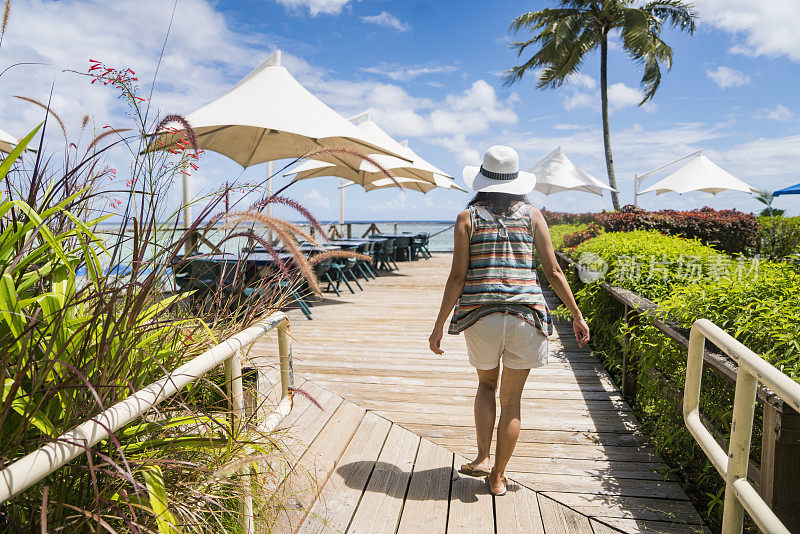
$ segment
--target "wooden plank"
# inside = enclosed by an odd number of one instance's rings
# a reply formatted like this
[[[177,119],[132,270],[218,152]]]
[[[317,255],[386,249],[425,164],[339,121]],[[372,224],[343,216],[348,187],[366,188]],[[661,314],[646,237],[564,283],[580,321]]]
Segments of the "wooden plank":
[[[702,525],[691,525],[666,521],[651,521],[632,519],[603,517],[599,519],[591,519],[592,526],[599,524],[605,525],[620,531],[628,533],[659,534],[711,534],[711,530],[707,527]]]
[[[604,458],[610,460],[629,462],[659,462],[660,458],[651,448],[639,446],[623,446],[584,444],[540,443],[518,442],[514,452],[514,457],[525,457],[555,459],[559,458],[570,459],[591,459]],[[469,457],[477,453],[477,446],[473,444],[464,444],[464,440],[452,439],[437,439],[437,443],[463,455]],[[496,446],[496,440],[492,440],[492,446]]]
[[[366,376],[358,376],[349,381],[342,377],[332,376],[328,378],[315,378],[314,382],[324,387],[338,391],[345,390],[349,393],[364,395],[373,389],[377,396],[386,393],[392,393],[408,397],[417,396],[425,396],[435,400],[438,396],[431,396],[431,390],[429,386],[416,386],[400,381],[390,384],[385,381]],[[606,401],[627,410],[627,405],[619,392],[597,391],[585,391],[578,389],[549,390],[531,387],[532,382],[527,384],[522,394],[522,399],[543,399],[567,401]],[[462,387],[449,384],[444,388],[449,396],[460,397],[466,400],[474,398],[476,384],[472,384]]]
[[[285,508],[272,522],[269,531],[273,533],[292,533],[296,530],[316,500],[317,496],[328,480],[330,475],[366,413],[364,409],[348,401],[344,401],[340,405],[299,461],[293,472],[281,486],[279,497]]]
[[[578,494],[629,497],[639,497],[657,499],[665,499],[686,500],[687,498],[681,487],[677,482],[653,480],[627,479],[613,477],[591,476],[583,476],[556,474],[535,474],[511,471],[511,476],[525,486],[536,491],[574,493]]]
[[[321,405],[321,409],[312,405],[311,401],[304,397],[298,398],[296,404],[297,411],[293,410],[284,421],[282,426],[291,428],[291,432],[279,432],[274,435],[282,452],[280,458],[267,460],[265,471],[271,475],[261,482],[261,494],[268,496],[264,508],[259,515],[260,523],[269,524],[283,510],[284,506],[281,489],[285,481],[294,473],[297,463],[333,414],[342,402],[342,398],[313,384],[307,383],[309,391]]]
[[[516,455],[511,458],[508,469],[512,471],[536,474],[551,474],[630,479],[655,480],[664,480],[665,464],[653,462],[622,462],[603,459],[597,460],[585,459],[551,458],[533,458]]]
[[[394,532],[397,528],[409,481],[420,441],[420,437],[394,424],[389,433],[364,494],[347,532],[353,534],[383,532]]]
[[[637,427],[635,421],[613,420],[596,420],[592,418],[576,416],[568,418],[530,418],[522,421],[522,429],[549,430],[557,430],[579,432],[613,432],[622,433],[635,431]],[[399,424],[425,423],[430,424],[444,424],[448,426],[457,426],[468,427],[473,424],[474,418],[469,414],[453,414],[421,413],[380,409],[375,412]]]
[[[539,508],[537,493],[511,480],[510,479],[506,496],[494,498],[495,506],[496,532],[500,533],[541,534],[545,532],[542,518]]]
[[[471,533],[482,534],[494,532],[493,501],[485,478],[474,478],[456,474],[455,474],[452,482],[449,513],[448,518],[448,532],[463,534]],[[468,460],[455,454],[454,465],[460,466]]]
[[[575,493],[553,492],[547,491],[545,495],[587,516],[600,518],[609,517],[650,520],[664,520],[694,524],[701,524],[701,520],[689,501],[620,496],[616,495],[594,495]]]
[[[544,529],[546,534],[566,533],[575,534],[593,534],[591,526],[588,518],[567,507],[560,503],[546,497],[540,494],[538,498]]]
[[[590,519],[590,524],[592,528],[594,534],[617,534],[624,531],[619,530],[608,525],[600,522],[594,519]]]
[[[416,534],[422,532],[445,532],[447,521],[450,486],[453,473],[453,453],[425,439],[421,439],[420,445],[402,512],[398,533]]]
[[[620,446],[640,446],[646,442],[646,437],[638,432],[622,433],[540,429],[524,429],[520,430],[519,443],[535,443],[594,444]],[[443,438],[463,439],[467,442],[474,442],[475,438],[474,425],[459,426],[453,425],[440,425],[424,424],[417,422],[409,422],[404,426],[427,437],[436,439]]]
[[[390,422],[368,411],[363,419],[316,502],[303,522],[298,532],[304,534],[320,534],[332,532],[345,532],[359,502],[371,475],[376,461],[383,447],[391,426]]]

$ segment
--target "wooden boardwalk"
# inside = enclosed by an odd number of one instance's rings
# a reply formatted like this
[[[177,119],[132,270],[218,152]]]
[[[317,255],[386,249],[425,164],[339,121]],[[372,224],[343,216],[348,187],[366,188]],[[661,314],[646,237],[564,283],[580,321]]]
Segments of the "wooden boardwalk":
[[[278,516],[264,519],[278,532],[477,532],[599,533],[618,532],[703,532],[702,520],[677,482],[670,478],[666,467],[647,445],[633,413],[597,359],[586,350],[577,348],[569,324],[557,325],[557,334],[551,342],[550,364],[531,373],[524,392],[521,438],[509,467],[511,483],[507,496],[493,499],[484,480],[459,477],[453,470],[475,453],[472,403],[476,382],[461,336],[445,336],[443,357],[430,353],[426,341],[436,315],[451,256],[437,253],[432,260],[399,264],[402,270],[366,283],[364,291],[328,299],[313,308],[314,321],[308,321],[298,312],[292,312],[295,371],[299,387],[317,400],[322,410],[300,394],[286,423],[292,436],[291,449],[297,460],[275,493],[289,508]],[[274,342],[257,343],[250,356],[262,362],[274,361]]]

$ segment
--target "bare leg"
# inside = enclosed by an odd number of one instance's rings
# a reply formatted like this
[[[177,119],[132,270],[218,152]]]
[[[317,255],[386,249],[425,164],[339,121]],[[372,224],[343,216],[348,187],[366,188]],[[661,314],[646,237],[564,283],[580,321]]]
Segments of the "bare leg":
[[[496,402],[495,398],[499,372],[499,367],[489,370],[477,370],[479,382],[474,401],[474,412],[478,452],[476,459],[469,465],[475,469],[482,469],[488,472],[490,468],[490,450],[496,416]]]
[[[497,444],[495,456],[495,464],[488,479],[493,493],[502,491],[504,484],[503,479],[506,467],[514,450],[519,434],[521,424],[520,417],[520,402],[523,389],[530,370],[526,369],[512,369],[503,367],[500,395],[501,413],[497,429]]]

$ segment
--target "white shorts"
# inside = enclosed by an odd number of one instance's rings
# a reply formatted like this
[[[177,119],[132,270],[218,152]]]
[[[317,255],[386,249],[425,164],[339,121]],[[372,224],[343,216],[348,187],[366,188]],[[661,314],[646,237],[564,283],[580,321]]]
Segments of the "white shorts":
[[[465,337],[470,364],[480,370],[490,370],[499,366],[501,359],[504,366],[513,369],[529,369],[546,365],[548,360],[548,339],[539,329],[517,316],[504,313],[492,313],[481,318],[474,324],[463,331]]]

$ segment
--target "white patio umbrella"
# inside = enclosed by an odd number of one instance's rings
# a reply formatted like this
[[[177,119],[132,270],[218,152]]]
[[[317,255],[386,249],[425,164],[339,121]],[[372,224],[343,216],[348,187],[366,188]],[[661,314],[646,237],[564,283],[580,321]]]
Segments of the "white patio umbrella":
[[[718,166],[699,151],[690,162],[657,183],[637,193],[639,194],[654,192],[658,195],[669,192],[675,192],[682,194],[694,191],[701,191],[715,194],[728,190],[749,193],[758,193],[759,191],[746,183],[740,180]],[[638,178],[643,178],[641,174]]]
[[[602,196],[604,191],[615,191],[615,190],[579,168],[562,152],[561,147],[558,147],[535,165],[527,171],[536,175],[535,189],[547,195],[565,191],[581,191]]]
[[[380,141],[345,119],[309,92],[281,64],[281,51],[276,51],[272,56],[246,76],[226,94],[185,117],[197,135],[200,148],[225,155],[246,168],[267,161],[267,190],[271,191],[272,160],[288,158],[296,158],[316,149],[327,148],[351,149],[361,153],[385,154],[405,159],[403,155],[383,146]],[[318,155],[317,159],[357,169],[362,159],[355,155],[332,152]],[[181,138],[180,134],[165,132],[160,134],[150,143],[148,150],[168,149]],[[189,204],[189,178],[183,176],[183,188],[184,224],[188,226],[191,219]]]
[[[10,134],[4,130],[0,129],[0,152],[8,154],[19,144],[19,139]],[[28,148],[29,151],[35,151],[32,149]]]
[[[371,191],[376,189],[395,188],[402,186],[403,189],[419,191],[425,194],[436,188],[453,189],[464,192],[468,192],[459,186],[451,179],[441,176],[435,175],[432,182],[410,178],[400,177],[394,178],[400,185],[388,178],[373,181],[363,185],[365,191]],[[355,185],[354,181],[346,185]]]
[[[245,167],[274,160],[299,157],[313,150],[325,147],[346,148],[369,154],[385,154],[407,159],[402,155],[383,145],[383,141],[348,121],[309,92],[280,63],[282,54],[277,50],[273,55],[244,78],[226,94],[185,117],[198,137],[201,148],[223,154]],[[320,160],[358,169],[361,160],[358,156],[332,153],[315,156]],[[164,133],[158,138],[168,146],[180,139],[177,134]],[[164,149],[155,142],[150,144],[150,149]]]
[[[370,117],[369,113],[364,113],[349,119],[355,124],[384,146],[406,157],[409,161],[390,156],[377,154],[370,157],[384,168],[390,171],[393,176],[417,179],[434,183],[433,178],[436,175],[452,178],[444,172],[420,157],[412,150],[408,146],[407,142],[398,143],[375,123]],[[357,169],[342,165],[310,160],[287,172],[284,176],[295,175],[294,182],[310,178],[331,176],[338,177],[363,185],[376,180],[386,179],[385,175],[378,167],[367,161],[362,161]]]

